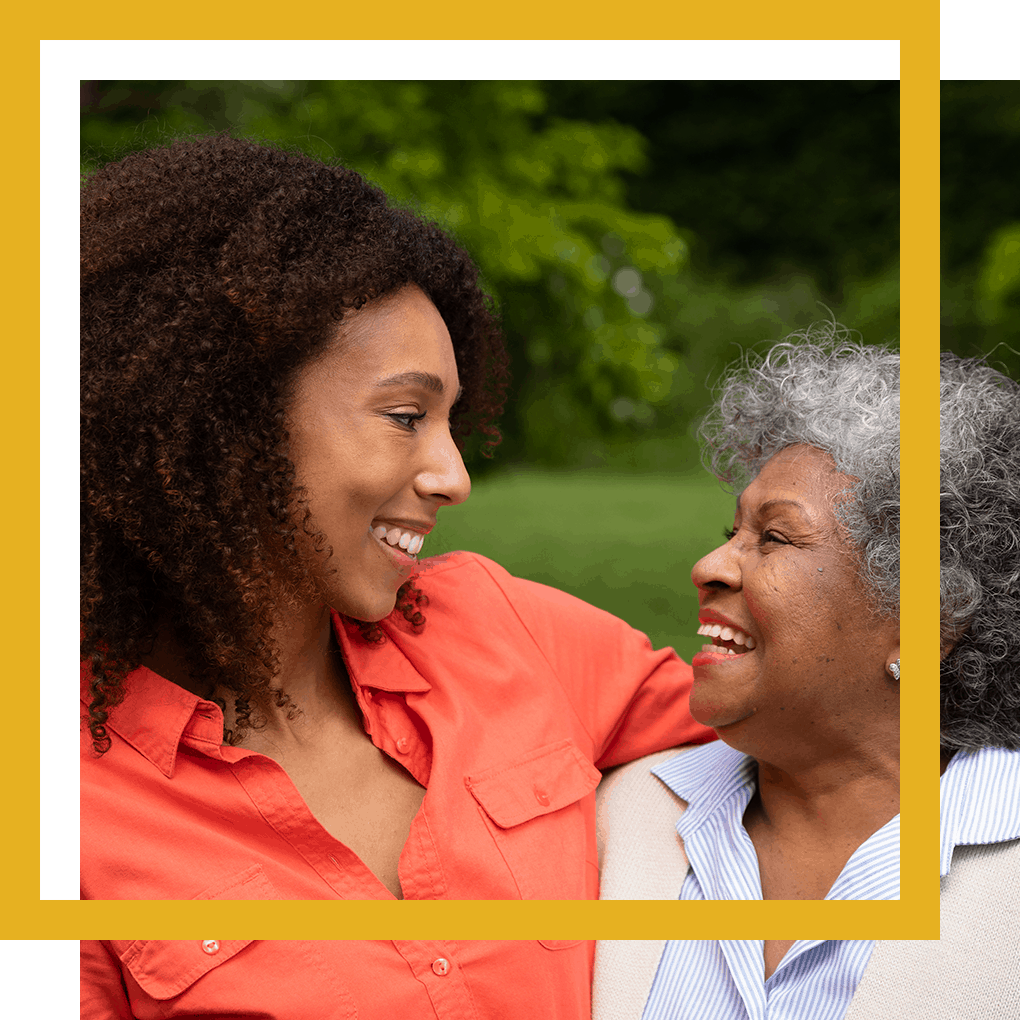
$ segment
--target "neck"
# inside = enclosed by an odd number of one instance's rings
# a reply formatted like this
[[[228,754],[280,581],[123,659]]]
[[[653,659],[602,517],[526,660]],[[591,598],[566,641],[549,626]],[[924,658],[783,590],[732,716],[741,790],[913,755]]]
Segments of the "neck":
[[[841,841],[853,842],[855,848],[899,812],[899,772],[898,745],[893,744],[871,748],[869,753],[862,750],[852,758],[831,758],[793,772],[759,759],[757,796],[761,822],[768,827],[811,830],[820,834],[838,834]]]
[[[275,757],[319,739],[324,728],[341,722],[360,730],[361,718],[340,649],[333,631],[331,615],[328,607],[321,604],[289,608],[285,623],[279,620],[271,632],[279,663],[279,671],[273,685],[287,695],[283,705],[277,705],[275,701],[259,706],[255,717],[259,724],[241,739],[242,745]],[[232,728],[233,712],[225,713],[225,726]]]
[[[261,743],[279,743],[314,728],[322,720],[335,719],[337,715],[360,719],[340,649],[334,636],[330,611],[324,604],[300,606],[288,605],[285,617],[272,626],[271,634],[278,655],[279,671],[272,684],[288,696],[282,707],[273,698],[266,704],[253,705],[252,718],[259,720],[259,726],[249,734]],[[142,664],[195,694],[204,697],[209,693],[190,676],[184,656],[167,628],[160,633],[152,653],[143,659]],[[228,731],[236,726],[235,696],[227,689],[216,689],[212,696],[225,702],[224,723]],[[249,747],[249,736],[241,742]]]
[[[899,717],[898,688],[881,677],[868,689],[856,684],[853,695],[787,705],[784,711],[771,704],[735,723],[718,730],[720,737],[758,762],[758,797],[763,818],[768,825],[800,825],[815,830],[865,831],[862,841],[899,811]]]
[[[327,606],[321,604],[308,608],[304,614],[288,614],[287,624],[273,627],[272,636],[278,650],[280,671],[276,682],[308,718],[323,718],[338,708],[338,702],[350,701],[350,685],[341,650],[333,630],[331,614]],[[269,725],[282,725],[288,713],[286,709],[270,709]]]
[[[856,840],[854,848],[899,812],[899,750],[898,713],[890,706],[888,711],[875,713],[864,719],[859,713],[850,724],[797,728],[803,737],[787,731],[780,740],[742,748],[758,762],[758,785],[755,800],[758,821],[763,827],[794,834],[799,838],[838,838],[840,842]]]
[[[745,810],[742,822],[755,848],[764,899],[823,899],[856,850],[895,815],[899,808],[898,761],[894,753],[873,756],[866,761],[841,764],[833,759],[812,769],[792,773],[760,761],[758,768],[758,787]]]

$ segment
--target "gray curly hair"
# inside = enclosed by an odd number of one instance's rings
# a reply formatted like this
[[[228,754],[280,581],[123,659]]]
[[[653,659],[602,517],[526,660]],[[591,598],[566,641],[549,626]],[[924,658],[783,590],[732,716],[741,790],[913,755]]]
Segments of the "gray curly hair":
[[[831,454],[838,470],[855,479],[837,500],[834,510],[858,556],[861,575],[878,616],[899,618],[899,355],[886,348],[856,342],[847,328],[828,322],[816,324],[771,347],[763,356],[749,351],[725,375],[718,386],[717,399],[700,428],[703,464],[734,492],[746,486],[773,455],[792,445],[807,444]]]
[[[964,359],[944,353],[941,365],[941,618],[943,648],[952,647],[941,667],[941,740],[946,750],[973,749],[990,746],[1020,749],[1020,419],[1020,386],[979,359]]]

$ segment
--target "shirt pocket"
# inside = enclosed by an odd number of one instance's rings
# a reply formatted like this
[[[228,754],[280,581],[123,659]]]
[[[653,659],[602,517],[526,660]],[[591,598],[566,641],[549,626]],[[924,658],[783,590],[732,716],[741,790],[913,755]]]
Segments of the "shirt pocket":
[[[223,877],[191,898],[196,900],[209,899],[236,900],[276,900],[282,898],[265,873],[261,865],[255,864],[243,870]]]
[[[142,940],[126,943],[116,943],[133,1016],[140,1020],[155,1020],[257,1016],[266,1020],[356,1020],[357,1010],[350,993],[326,962],[313,941],[205,940]]]
[[[601,775],[570,739],[537,749],[465,778],[465,784],[476,800],[499,851],[515,880],[522,899],[588,899],[597,882],[597,866],[593,843],[593,806],[590,799]]]

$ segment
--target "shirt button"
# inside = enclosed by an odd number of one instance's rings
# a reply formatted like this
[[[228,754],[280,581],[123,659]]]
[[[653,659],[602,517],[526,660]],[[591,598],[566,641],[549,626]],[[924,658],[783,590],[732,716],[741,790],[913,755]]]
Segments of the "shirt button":
[[[550,802],[549,795],[543,790],[537,787],[534,790],[535,797],[539,804],[543,806],[549,806]]]
[[[217,954],[220,948],[220,944],[218,940],[204,940],[202,943],[202,948],[205,953],[212,955]]]
[[[401,754],[407,754],[410,749],[410,741],[406,736],[402,736],[396,740],[396,749]]]
[[[445,976],[450,970],[450,962],[444,958],[439,958],[432,962],[432,969],[435,974],[441,976]]]

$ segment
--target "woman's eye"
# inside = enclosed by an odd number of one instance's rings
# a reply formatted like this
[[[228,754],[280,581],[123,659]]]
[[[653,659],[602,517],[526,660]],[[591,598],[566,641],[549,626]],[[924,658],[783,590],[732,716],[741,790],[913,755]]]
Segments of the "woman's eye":
[[[774,542],[781,544],[789,544],[786,540],[782,538],[774,532],[765,529],[761,534],[761,543]]]
[[[388,416],[402,427],[415,432],[415,423],[426,417],[426,411],[416,413],[389,413]]]

